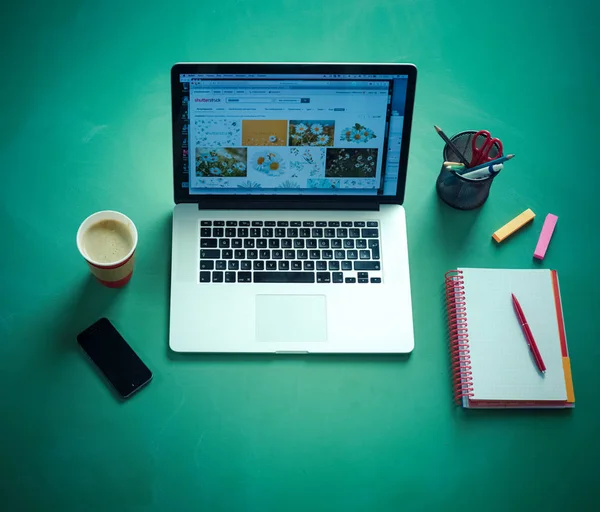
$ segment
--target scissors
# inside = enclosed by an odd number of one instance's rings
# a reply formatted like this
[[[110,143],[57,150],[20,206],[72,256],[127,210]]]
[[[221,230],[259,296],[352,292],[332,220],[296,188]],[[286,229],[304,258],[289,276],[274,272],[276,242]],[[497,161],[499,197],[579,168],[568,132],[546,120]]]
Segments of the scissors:
[[[492,137],[489,131],[485,130],[480,130],[473,135],[472,142],[472,158],[470,162],[470,166],[473,167],[492,160],[503,155],[503,147],[500,140]],[[495,146],[497,149],[497,154],[493,156],[489,156]],[[483,138],[483,144],[478,147],[478,139]]]

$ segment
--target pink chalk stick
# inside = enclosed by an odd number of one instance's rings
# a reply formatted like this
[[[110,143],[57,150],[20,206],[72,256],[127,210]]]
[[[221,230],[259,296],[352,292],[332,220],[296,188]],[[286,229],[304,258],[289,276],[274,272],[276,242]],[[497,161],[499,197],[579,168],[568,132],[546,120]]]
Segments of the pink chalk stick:
[[[534,258],[541,260],[543,260],[545,255],[555,228],[558,218],[557,216],[552,214],[548,214],[545,219],[539,239],[536,247],[534,253]]]

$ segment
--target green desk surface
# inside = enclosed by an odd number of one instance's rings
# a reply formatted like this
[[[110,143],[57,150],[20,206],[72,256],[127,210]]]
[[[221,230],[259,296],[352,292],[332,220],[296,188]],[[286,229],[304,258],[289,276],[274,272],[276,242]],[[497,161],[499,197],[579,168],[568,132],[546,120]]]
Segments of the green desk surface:
[[[598,289],[598,172],[596,165],[599,69],[598,2],[516,1],[491,2],[415,0],[268,0],[172,1],[159,10],[149,2],[67,2],[27,2],[4,8],[0,23],[2,77],[0,81],[1,265],[0,324],[0,508],[7,511],[156,510],[258,511],[273,510],[538,510],[597,509],[600,448]],[[413,61],[419,69],[406,201],[416,344],[411,357],[354,357],[180,356],[167,349],[172,203],[169,68],[175,61]],[[465,411],[452,405],[442,289],[444,271],[460,266],[558,269],[578,403],[574,411]],[[464,129],[487,128],[517,155],[495,182],[489,201],[477,212],[456,212],[438,201],[434,188],[443,144],[432,128],[436,123],[451,134]],[[133,219],[139,230],[139,258],[132,282],[120,291],[105,289],[92,280],[75,247],[75,232],[83,217],[99,209],[120,209]],[[77,348],[75,334],[103,314],[111,319],[155,373],[153,383],[128,402],[118,402]],[[491,239],[492,231],[529,206],[539,215],[531,226],[498,247]],[[558,214],[560,220],[545,261],[536,264],[531,256],[546,213]]]

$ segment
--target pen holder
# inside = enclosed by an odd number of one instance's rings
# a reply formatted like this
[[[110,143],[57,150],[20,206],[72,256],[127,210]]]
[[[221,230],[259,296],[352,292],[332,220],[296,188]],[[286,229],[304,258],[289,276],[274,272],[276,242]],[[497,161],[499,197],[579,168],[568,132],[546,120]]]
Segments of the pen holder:
[[[457,209],[465,210],[469,210],[477,208],[484,204],[489,195],[490,188],[495,176],[491,176],[482,180],[471,180],[460,176],[452,171],[446,169],[442,163],[442,167],[436,183],[436,189],[439,196],[448,205]],[[467,160],[470,161],[472,156],[472,147],[471,142],[475,131],[465,131],[454,136],[450,139]],[[446,144],[443,153],[444,161],[450,161],[459,162],[459,156]],[[494,157],[498,155],[498,148],[494,147],[490,152],[490,156]]]

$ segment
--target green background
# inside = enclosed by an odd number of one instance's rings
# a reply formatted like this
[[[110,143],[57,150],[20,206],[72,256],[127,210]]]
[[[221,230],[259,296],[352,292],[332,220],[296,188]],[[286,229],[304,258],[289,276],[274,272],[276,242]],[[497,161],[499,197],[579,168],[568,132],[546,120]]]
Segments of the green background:
[[[1,280],[0,307],[0,508],[7,510],[347,510],[531,510],[596,509],[599,500],[598,463],[600,452],[598,289],[598,172],[596,165],[599,66],[598,2],[516,1],[353,0],[205,1],[170,1],[158,9],[153,2],[25,2],[3,6],[0,21],[0,173]],[[172,198],[169,69],[177,61],[214,61],[343,61],[414,62],[419,70],[406,199],[416,346],[411,357],[364,356],[298,357],[174,355],[167,350]],[[560,276],[577,403],[574,411],[465,411],[452,404],[442,288],[444,271],[459,266],[556,268]],[[433,130],[437,123],[450,135],[464,129],[489,129],[515,157],[495,181],[488,202],[477,212],[456,212],[438,201],[434,189],[443,143]],[[74,244],[77,226],[89,213],[114,208],[130,216],[139,228],[139,257],[132,282],[122,290],[108,290],[93,281]],[[120,404],[77,348],[75,334],[102,315],[108,316],[155,373],[152,384],[130,400]],[[532,225],[499,246],[490,240],[492,232],[529,206],[537,215]],[[546,213],[560,216],[546,260],[536,263],[531,258]]]

